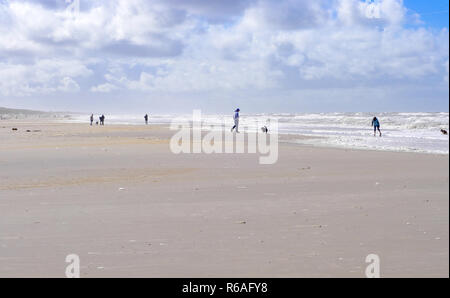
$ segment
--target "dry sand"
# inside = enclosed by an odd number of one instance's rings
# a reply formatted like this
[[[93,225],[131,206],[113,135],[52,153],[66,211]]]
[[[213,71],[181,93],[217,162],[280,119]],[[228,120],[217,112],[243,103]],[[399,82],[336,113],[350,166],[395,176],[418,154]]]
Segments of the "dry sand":
[[[160,126],[109,126],[101,127],[76,124],[40,123],[2,120],[0,127],[0,277],[65,277],[65,256],[74,252],[81,257],[81,277],[365,277],[365,256],[373,252],[381,257],[381,277],[449,277],[449,160],[447,155],[362,151],[312,147],[281,143],[278,162],[273,165],[259,165],[257,154],[171,154],[168,138],[174,133]]]

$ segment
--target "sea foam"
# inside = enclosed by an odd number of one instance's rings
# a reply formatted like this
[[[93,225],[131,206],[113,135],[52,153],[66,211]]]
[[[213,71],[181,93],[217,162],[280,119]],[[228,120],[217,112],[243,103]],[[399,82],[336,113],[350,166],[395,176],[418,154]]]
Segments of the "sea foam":
[[[445,112],[396,113],[391,112],[387,113],[335,113],[269,114],[249,114],[241,113],[240,126],[248,131],[259,130],[258,124],[270,119],[277,119],[279,126],[279,134],[285,134],[311,136],[316,138],[288,138],[293,142],[312,145],[374,150],[417,152],[445,154],[449,154],[449,136],[441,133],[441,129],[449,130],[449,113]],[[173,121],[185,122],[192,121],[192,114],[179,115],[165,114],[150,115],[149,124],[168,124]],[[106,123],[115,124],[142,125],[144,122],[143,115],[106,115]],[[233,124],[232,115],[223,115],[203,114],[202,119],[205,125],[220,125],[227,122],[231,128]],[[382,137],[374,137],[371,122],[374,116],[378,117],[381,125]],[[74,115],[69,122],[88,122],[89,115]]]

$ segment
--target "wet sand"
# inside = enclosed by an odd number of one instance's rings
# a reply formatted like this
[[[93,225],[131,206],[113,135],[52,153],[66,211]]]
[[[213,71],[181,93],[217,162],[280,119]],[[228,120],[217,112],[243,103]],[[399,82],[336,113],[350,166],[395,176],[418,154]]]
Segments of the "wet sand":
[[[449,162],[448,155],[365,151],[323,148],[280,143],[278,162],[272,165],[259,165],[257,154],[173,154],[169,148],[169,139],[174,132],[160,126],[95,126],[49,122],[2,121],[0,126],[0,277],[65,277],[65,256],[74,253],[80,256],[82,277],[365,277],[365,257],[373,252],[381,258],[381,277],[449,277]]]

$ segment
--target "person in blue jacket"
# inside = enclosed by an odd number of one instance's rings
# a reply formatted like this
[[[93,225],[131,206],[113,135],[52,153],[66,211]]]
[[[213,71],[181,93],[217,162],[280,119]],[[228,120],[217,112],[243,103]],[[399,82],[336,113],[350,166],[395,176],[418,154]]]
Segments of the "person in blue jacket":
[[[239,132],[239,114],[240,110],[239,108],[235,110],[235,113],[233,118],[234,120],[234,125],[231,129],[231,132],[235,129],[238,134]]]
[[[374,128],[374,136],[376,136],[376,132],[378,129],[379,135],[381,138],[380,124],[378,119],[376,118],[378,117],[374,117],[372,121],[372,125]]]

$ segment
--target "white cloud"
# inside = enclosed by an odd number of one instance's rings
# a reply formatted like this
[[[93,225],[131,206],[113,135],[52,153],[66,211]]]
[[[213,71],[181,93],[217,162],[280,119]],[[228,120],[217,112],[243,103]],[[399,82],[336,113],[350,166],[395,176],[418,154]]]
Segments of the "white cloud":
[[[292,90],[364,87],[371,88],[375,85],[389,87],[399,83],[417,86],[442,86],[442,77],[448,82],[448,30],[434,31],[417,25],[420,16],[414,15],[414,24],[408,24],[407,10],[401,0],[360,1],[356,0],[321,0],[317,1],[295,0],[265,0],[227,1],[174,0],[162,1],[126,0],[82,2],[82,10],[75,16],[55,2],[23,1],[0,1],[0,96],[26,96],[59,92],[92,92],[99,96],[113,91],[185,93],[208,92],[239,92],[243,94],[257,90]]]
[[[26,96],[34,94],[46,94],[59,91],[64,92],[71,92],[78,91],[80,88],[72,78],[77,77],[87,77],[92,75],[92,71],[79,61],[75,60],[59,60],[43,59],[31,64],[0,63],[0,94],[7,96]]]
[[[78,83],[71,78],[69,77],[63,77],[65,78],[61,79],[61,84],[58,89],[59,90],[65,92],[75,92],[80,90]]]
[[[108,93],[114,90],[118,89],[118,87],[114,85],[109,83],[104,83],[106,84],[99,84],[101,85],[91,87],[90,91],[95,92]]]

